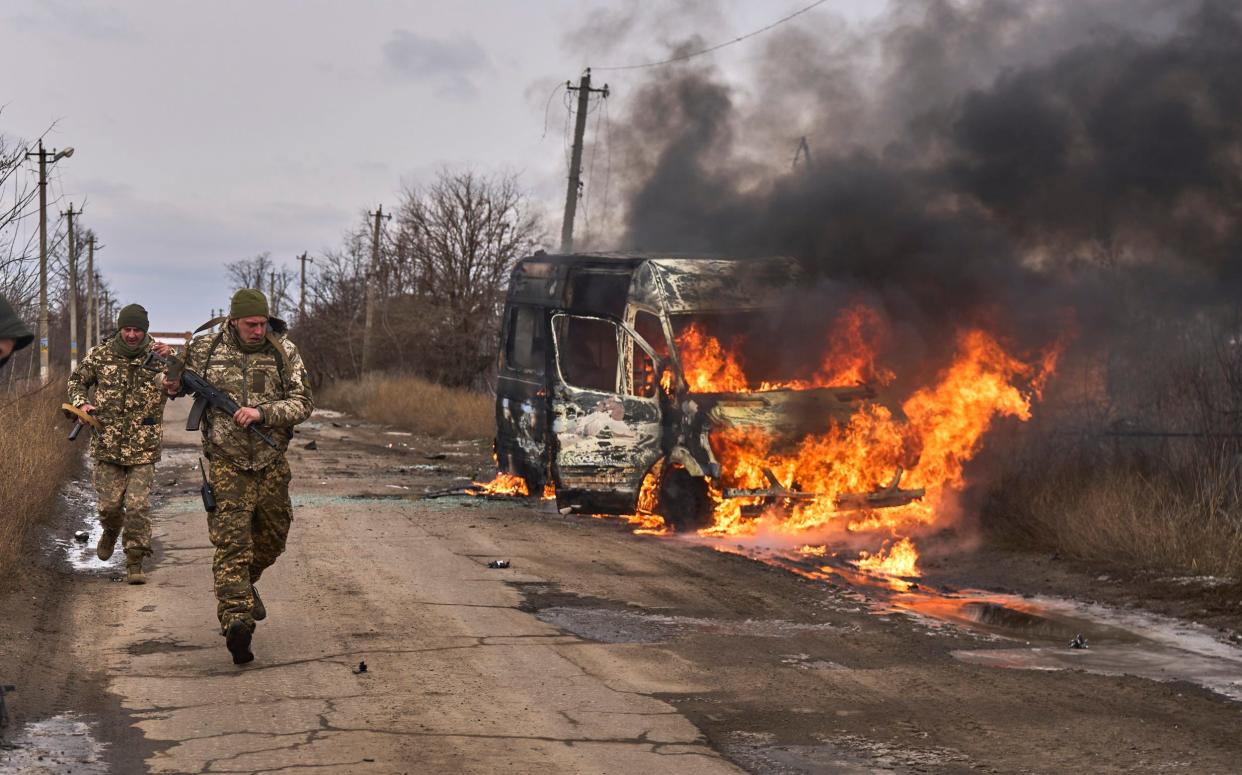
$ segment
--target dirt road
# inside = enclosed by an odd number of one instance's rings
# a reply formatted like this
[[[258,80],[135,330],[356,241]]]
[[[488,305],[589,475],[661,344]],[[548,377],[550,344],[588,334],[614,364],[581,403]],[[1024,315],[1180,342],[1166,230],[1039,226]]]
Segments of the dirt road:
[[[295,519],[288,551],[259,584],[271,616],[257,630],[253,665],[233,667],[215,624],[205,519],[197,498],[196,437],[179,430],[187,406],[178,401],[167,414],[167,452],[157,474],[156,553],[150,584],[137,588],[113,581],[121,567],[90,560],[83,545],[55,546],[0,604],[0,683],[16,684],[0,754],[0,772],[680,773],[1061,772],[1237,772],[1242,765],[1242,704],[1224,697],[1242,684],[1237,648],[1189,627],[1180,631],[1198,650],[1171,657],[1126,638],[1123,623],[1090,631],[1095,650],[1069,651],[1056,617],[1022,611],[1020,599],[986,599],[908,590],[903,596],[833,575],[822,581],[692,541],[634,536],[622,522],[567,515],[524,501],[417,498],[428,487],[445,487],[475,472],[487,459],[483,444],[444,445],[330,415],[317,415],[298,435],[293,452]],[[69,536],[87,504],[71,496],[58,531]],[[1174,679],[1184,667],[1200,684],[1101,673],[1122,672]],[[1073,669],[1009,670],[994,665],[1026,661],[1028,667]],[[927,612],[947,599],[958,614]],[[499,558],[512,562],[507,570],[486,567]]]

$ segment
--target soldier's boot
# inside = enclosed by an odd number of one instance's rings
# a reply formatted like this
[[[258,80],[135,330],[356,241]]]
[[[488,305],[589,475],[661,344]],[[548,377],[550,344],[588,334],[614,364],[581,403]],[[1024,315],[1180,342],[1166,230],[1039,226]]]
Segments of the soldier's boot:
[[[102,561],[107,561],[113,555],[115,547],[121,531],[117,529],[104,528],[97,545],[96,550],[97,557]]]
[[[234,620],[228,626],[225,633],[226,645],[232,656],[233,663],[238,665],[253,662],[254,656],[250,649],[253,633],[252,626],[241,620]]]
[[[126,572],[126,580],[128,584],[135,585],[145,584],[148,580],[142,568],[143,558],[145,554],[142,550],[136,551],[127,551]]]
[[[253,603],[251,615],[255,621],[260,621],[265,619],[267,615],[266,609],[256,589],[252,584],[252,588]]]

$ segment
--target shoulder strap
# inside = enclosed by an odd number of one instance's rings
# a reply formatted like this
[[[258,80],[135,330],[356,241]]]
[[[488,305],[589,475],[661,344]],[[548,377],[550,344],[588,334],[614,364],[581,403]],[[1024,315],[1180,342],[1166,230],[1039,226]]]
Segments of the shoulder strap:
[[[202,371],[204,378],[209,368],[211,359],[215,351],[221,342],[223,337],[223,331],[220,331],[215,337],[208,350],[207,356],[204,363]]]
[[[282,393],[287,395],[287,389],[285,371],[285,360],[283,348],[279,339],[269,330],[265,334],[268,343],[272,346]]]

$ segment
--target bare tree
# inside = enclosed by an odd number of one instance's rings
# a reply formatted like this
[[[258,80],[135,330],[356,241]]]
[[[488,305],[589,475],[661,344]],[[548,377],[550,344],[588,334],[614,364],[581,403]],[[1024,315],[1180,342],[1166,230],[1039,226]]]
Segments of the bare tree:
[[[420,322],[425,329],[417,344],[425,349],[422,366],[429,376],[448,384],[468,385],[491,366],[495,353],[495,330],[508,278],[516,259],[534,250],[542,235],[528,198],[513,174],[483,175],[469,171],[453,172],[444,170],[427,187],[406,189],[397,214],[397,231],[390,252],[394,268],[389,270],[390,282],[396,281],[399,298],[406,298],[423,312]]]
[[[245,259],[226,264],[226,269],[235,290],[243,288],[252,288],[262,291],[267,295],[272,316],[278,316],[291,300],[289,290],[295,279],[293,271],[283,266],[278,267],[272,259],[270,252],[265,251],[249,259]]]

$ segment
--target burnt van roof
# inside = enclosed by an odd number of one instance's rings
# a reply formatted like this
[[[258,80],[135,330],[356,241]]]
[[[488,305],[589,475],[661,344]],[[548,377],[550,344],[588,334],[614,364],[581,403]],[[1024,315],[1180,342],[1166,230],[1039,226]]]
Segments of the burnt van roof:
[[[537,254],[522,259],[515,265],[509,295],[512,300],[548,304],[560,299],[566,290],[566,273],[582,270],[607,274],[622,273],[635,276],[632,292],[635,298],[654,308],[662,308],[672,312],[743,309],[767,307],[774,303],[771,293],[796,283],[800,274],[797,261],[787,257],[726,257],[697,254],[607,252],[568,254]]]

